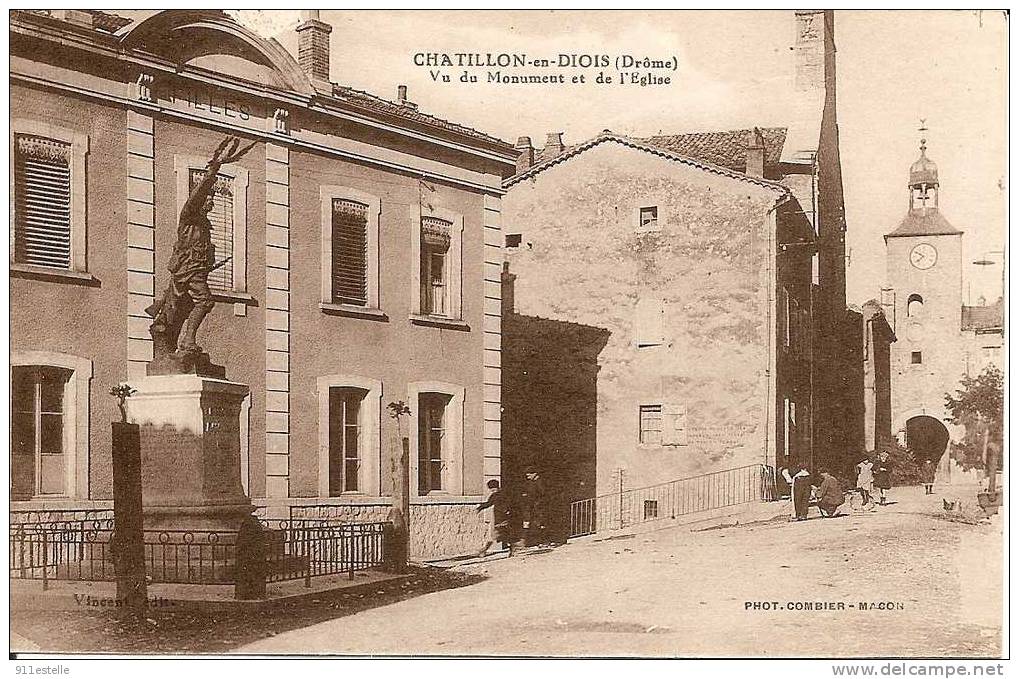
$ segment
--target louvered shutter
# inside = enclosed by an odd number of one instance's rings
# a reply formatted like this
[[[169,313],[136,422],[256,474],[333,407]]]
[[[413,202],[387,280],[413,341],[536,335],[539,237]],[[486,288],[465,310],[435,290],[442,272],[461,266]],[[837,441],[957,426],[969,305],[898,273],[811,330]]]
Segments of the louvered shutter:
[[[208,217],[211,227],[211,239],[215,249],[215,255],[217,262],[233,255],[234,231],[234,199],[232,178],[219,174],[213,187],[213,208]],[[231,262],[216,269],[209,274],[208,283],[213,289],[233,290],[233,267]],[[191,191],[205,177],[206,170],[190,170],[190,185]]]
[[[366,273],[367,253],[367,205],[346,199],[334,199],[332,205],[332,296],[334,302],[358,305],[367,305],[367,277]]]
[[[16,135],[15,143],[15,262],[62,269],[71,269],[71,207],[70,144],[31,135]]]

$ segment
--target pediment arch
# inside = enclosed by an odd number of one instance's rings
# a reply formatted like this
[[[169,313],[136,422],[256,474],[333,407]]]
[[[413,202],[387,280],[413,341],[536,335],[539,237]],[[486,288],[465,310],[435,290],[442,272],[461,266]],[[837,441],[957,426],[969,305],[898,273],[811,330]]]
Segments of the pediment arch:
[[[179,66],[192,65],[254,82],[271,84],[279,88],[305,94],[315,93],[312,84],[293,57],[274,39],[265,39],[218,10],[163,10],[137,23],[126,26],[117,33],[122,45],[127,48],[145,51],[170,60]]]

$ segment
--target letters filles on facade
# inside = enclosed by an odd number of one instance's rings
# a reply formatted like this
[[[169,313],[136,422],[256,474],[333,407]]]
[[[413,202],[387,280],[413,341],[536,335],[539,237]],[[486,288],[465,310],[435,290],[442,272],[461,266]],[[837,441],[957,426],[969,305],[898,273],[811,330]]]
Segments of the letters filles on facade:
[[[329,82],[329,26],[311,14],[298,26],[298,60],[216,10],[131,13],[72,11],[11,13],[12,225],[12,499],[16,508],[70,509],[103,506],[112,495],[110,423],[116,410],[109,388],[143,374],[153,352],[145,309],[163,285],[180,207],[225,133],[259,142],[240,162],[220,169],[210,218],[218,259],[233,258],[209,277],[218,304],[202,328],[202,342],[233,379],[251,387],[239,421],[244,489],[268,512],[285,515],[294,504],[323,515],[377,520],[388,515],[394,454],[405,435],[411,442],[413,554],[457,554],[477,547],[482,528],[473,509],[489,478],[500,478],[500,183],[513,170],[513,147],[483,133],[424,114],[402,92],[395,103]],[[400,425],[385,409],[393,401],[407,402],[412,412]]]
[[[832,12],[806,11],[789,14],[796,31],[788,126],[632,138],[605,131],[593,139],[568,147],[559,133],[550,134],[543,149],[535,149],[528,137],[519,138],[516,174],[505,182],[504,217],[507,269],[504,275],[504,469],[509,477],[528,464],[542,466],[562,505],[569,501],[752,464],[851,467],[864,445],[864,408],[864,357],[845,348],[861,343],[862,330],[845,305],[845,224],[835,108],[834,31]],[[846,425],[845,402],[859,405]]]

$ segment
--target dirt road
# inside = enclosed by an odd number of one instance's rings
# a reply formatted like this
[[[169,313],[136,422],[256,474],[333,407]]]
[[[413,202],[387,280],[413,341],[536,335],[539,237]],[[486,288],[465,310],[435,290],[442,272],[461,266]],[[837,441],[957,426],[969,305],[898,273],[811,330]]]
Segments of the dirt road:
[[[695,532],[679,527],[619,539],[579,541],[545,554],[502,560],[472,567],[489,578],[473,586],[431,594],[276,636],[236,650],[243,653],[446,654],[732,657],[865,656],[997,656],[1001,641],[1001,523],[974,525],[939,518],[942,495],[924,497],[913,489],[895,489],[896,504],[872,513],[794,523],[783,521]],[[820,604],[827,610],[800,610]]]

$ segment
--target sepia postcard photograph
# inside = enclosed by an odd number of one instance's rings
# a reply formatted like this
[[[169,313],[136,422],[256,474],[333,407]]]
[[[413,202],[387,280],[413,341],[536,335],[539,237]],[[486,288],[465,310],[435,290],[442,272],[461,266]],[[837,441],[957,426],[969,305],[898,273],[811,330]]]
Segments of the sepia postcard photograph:
[[[687,659],[703,671],[733,658],[758,677],[782,661],[823,660],[812,676],[1004,676],[1008,657],[1007,293],[1009,10],[413,10],[9,9],[9,671],[74,676],[90,657],[198,659],[394,658]]]

